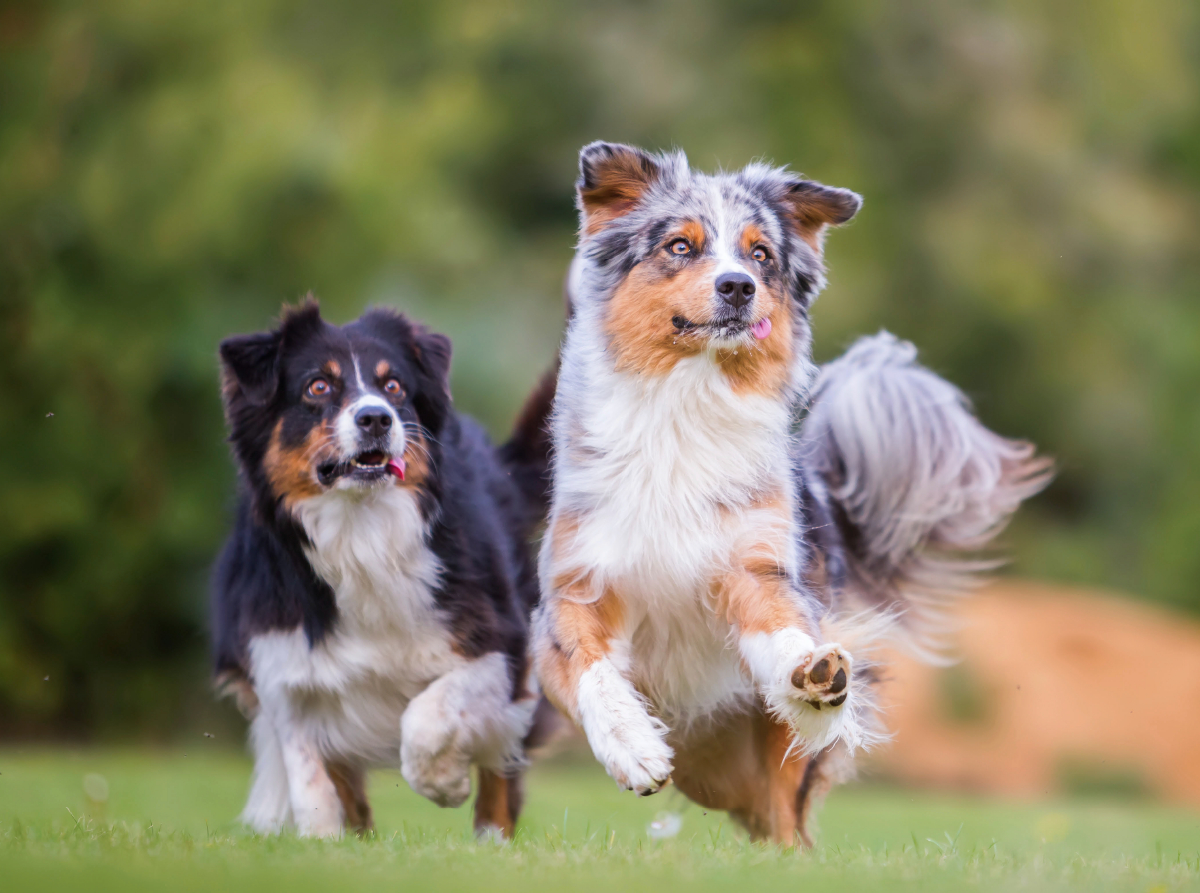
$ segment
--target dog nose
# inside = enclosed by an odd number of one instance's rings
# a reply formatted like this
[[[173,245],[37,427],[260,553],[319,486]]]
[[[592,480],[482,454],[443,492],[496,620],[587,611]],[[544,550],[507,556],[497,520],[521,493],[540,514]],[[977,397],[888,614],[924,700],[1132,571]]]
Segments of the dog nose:
[[[715,286],[716,291],[723,301],[735,310],[739,310],[749,304],[755,293],[756,289],[754,281],[748,274],[741,272],[729,272],[723,274],[716,279]]]
[[[391,427],[393,420],[391,414],[383,408],[377,407],[370,407],[360,410],[355,417],[355,421],[358,427],[366,434],[373,436],[380,436]]]

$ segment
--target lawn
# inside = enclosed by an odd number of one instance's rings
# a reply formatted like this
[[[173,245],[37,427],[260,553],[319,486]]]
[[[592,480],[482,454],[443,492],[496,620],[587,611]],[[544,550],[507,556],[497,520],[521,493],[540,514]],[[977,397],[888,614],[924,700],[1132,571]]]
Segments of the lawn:
[[[206,738],[185,750],[0,750],[0,890],[25,890],[321,890],[366,888],[509,891],[543,889],[616,892],[686,888],[692,891],[791,889],[880,890],[1115,890],[1147,893],[1200,889],[1200,814],[1153,804],[1092,801],[1001,802],[857,785],[836,791],[821,816],[819,845],[812,854],[750,844],[717,813],[707,814],[671,791],[643,800],[619,792],[596,765],[576,755],[544,761],[531,773],[527,806],[516,841],[506,846],[472,841],[468,810],[441,810],[411,793],[395,772],[373,774],[370,785],[378,829],[373,838],[323,842],[249,836],[233,822],[247,786],[249,762],[225,743]],[[678,815],[682,827],[671,839],[654,839],[647,828],[666,814]]]

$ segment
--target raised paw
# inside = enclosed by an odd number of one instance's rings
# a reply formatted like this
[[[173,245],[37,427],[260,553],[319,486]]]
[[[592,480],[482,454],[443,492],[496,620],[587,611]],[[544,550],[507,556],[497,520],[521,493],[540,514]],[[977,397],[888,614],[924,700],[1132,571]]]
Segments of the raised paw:
[[[794,669],[790,682],[800,693],[800,697],[819,710],[824,706],[834,708],[840,707],[847,699],[852,662],[851,657],[836,644],[826,644],[816,648],[804,663]]]
[[[402,745],[401,760],[401,774],[415,792],[442,807],[458,807],[469,797],[471,788],[469,759],[467,755],[449,748],[437,751]]]

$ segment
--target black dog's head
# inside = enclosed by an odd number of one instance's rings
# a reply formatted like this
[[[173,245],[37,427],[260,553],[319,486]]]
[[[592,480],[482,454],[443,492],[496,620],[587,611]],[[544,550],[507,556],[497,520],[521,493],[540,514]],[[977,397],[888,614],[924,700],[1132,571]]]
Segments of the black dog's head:
[[[220,345],[224,401],[235,452],[263,510],[271,506],[289,511],[297,502],[335,489],[350,492],[390,486],[420,486],[429,472],[430,447],[451,410],[448,384],[450,341],[413,324],[399,313],[383,309],[371,310],[355,322],[339,328],[324,321],[314,300],[285,312],[279,328],[271,332],[231,337]]]

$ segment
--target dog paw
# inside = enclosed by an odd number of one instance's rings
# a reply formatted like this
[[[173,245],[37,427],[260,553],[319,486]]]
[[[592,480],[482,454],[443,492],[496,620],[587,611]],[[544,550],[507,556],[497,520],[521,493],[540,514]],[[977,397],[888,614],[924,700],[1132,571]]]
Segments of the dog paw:
[[[466,757],[444,752],[439,754],[415,753],[411,750],[403,755],[401,765],[401,774],[415,792],[442,807],[458,807],[469,797],[471,788],[469,761]]]
[[[673,751],[660,739],[644,741],[639,750],[620,746],[610,747],[603,762],[608,773],[623,789],[634,791],[640,796],[648,796],[658,792],[669,782],[673,767],[672,763]]]
[[[301,837],[333,839],[340,838],[343,834],[343,819],[341,809],[332,807],[310,806],[303,810],[297,809],[295,813],[296,833]]]
[[[645,703],[630,684],[608,660],[601,660],[585,671],[580,680],[577,696],[580,722],[595,756],[619,786],[643,796],[655,793],[663,788],[670,778],[674,753],[665,740],[666,725],[649,714]]]
[[[807,659],[795,668],[791,676],[792,686],[797,690],[799,697],[817,709],[841,707],[847,699],[852,662],[851,657],[838,644],[827,644],[817,647]]]

